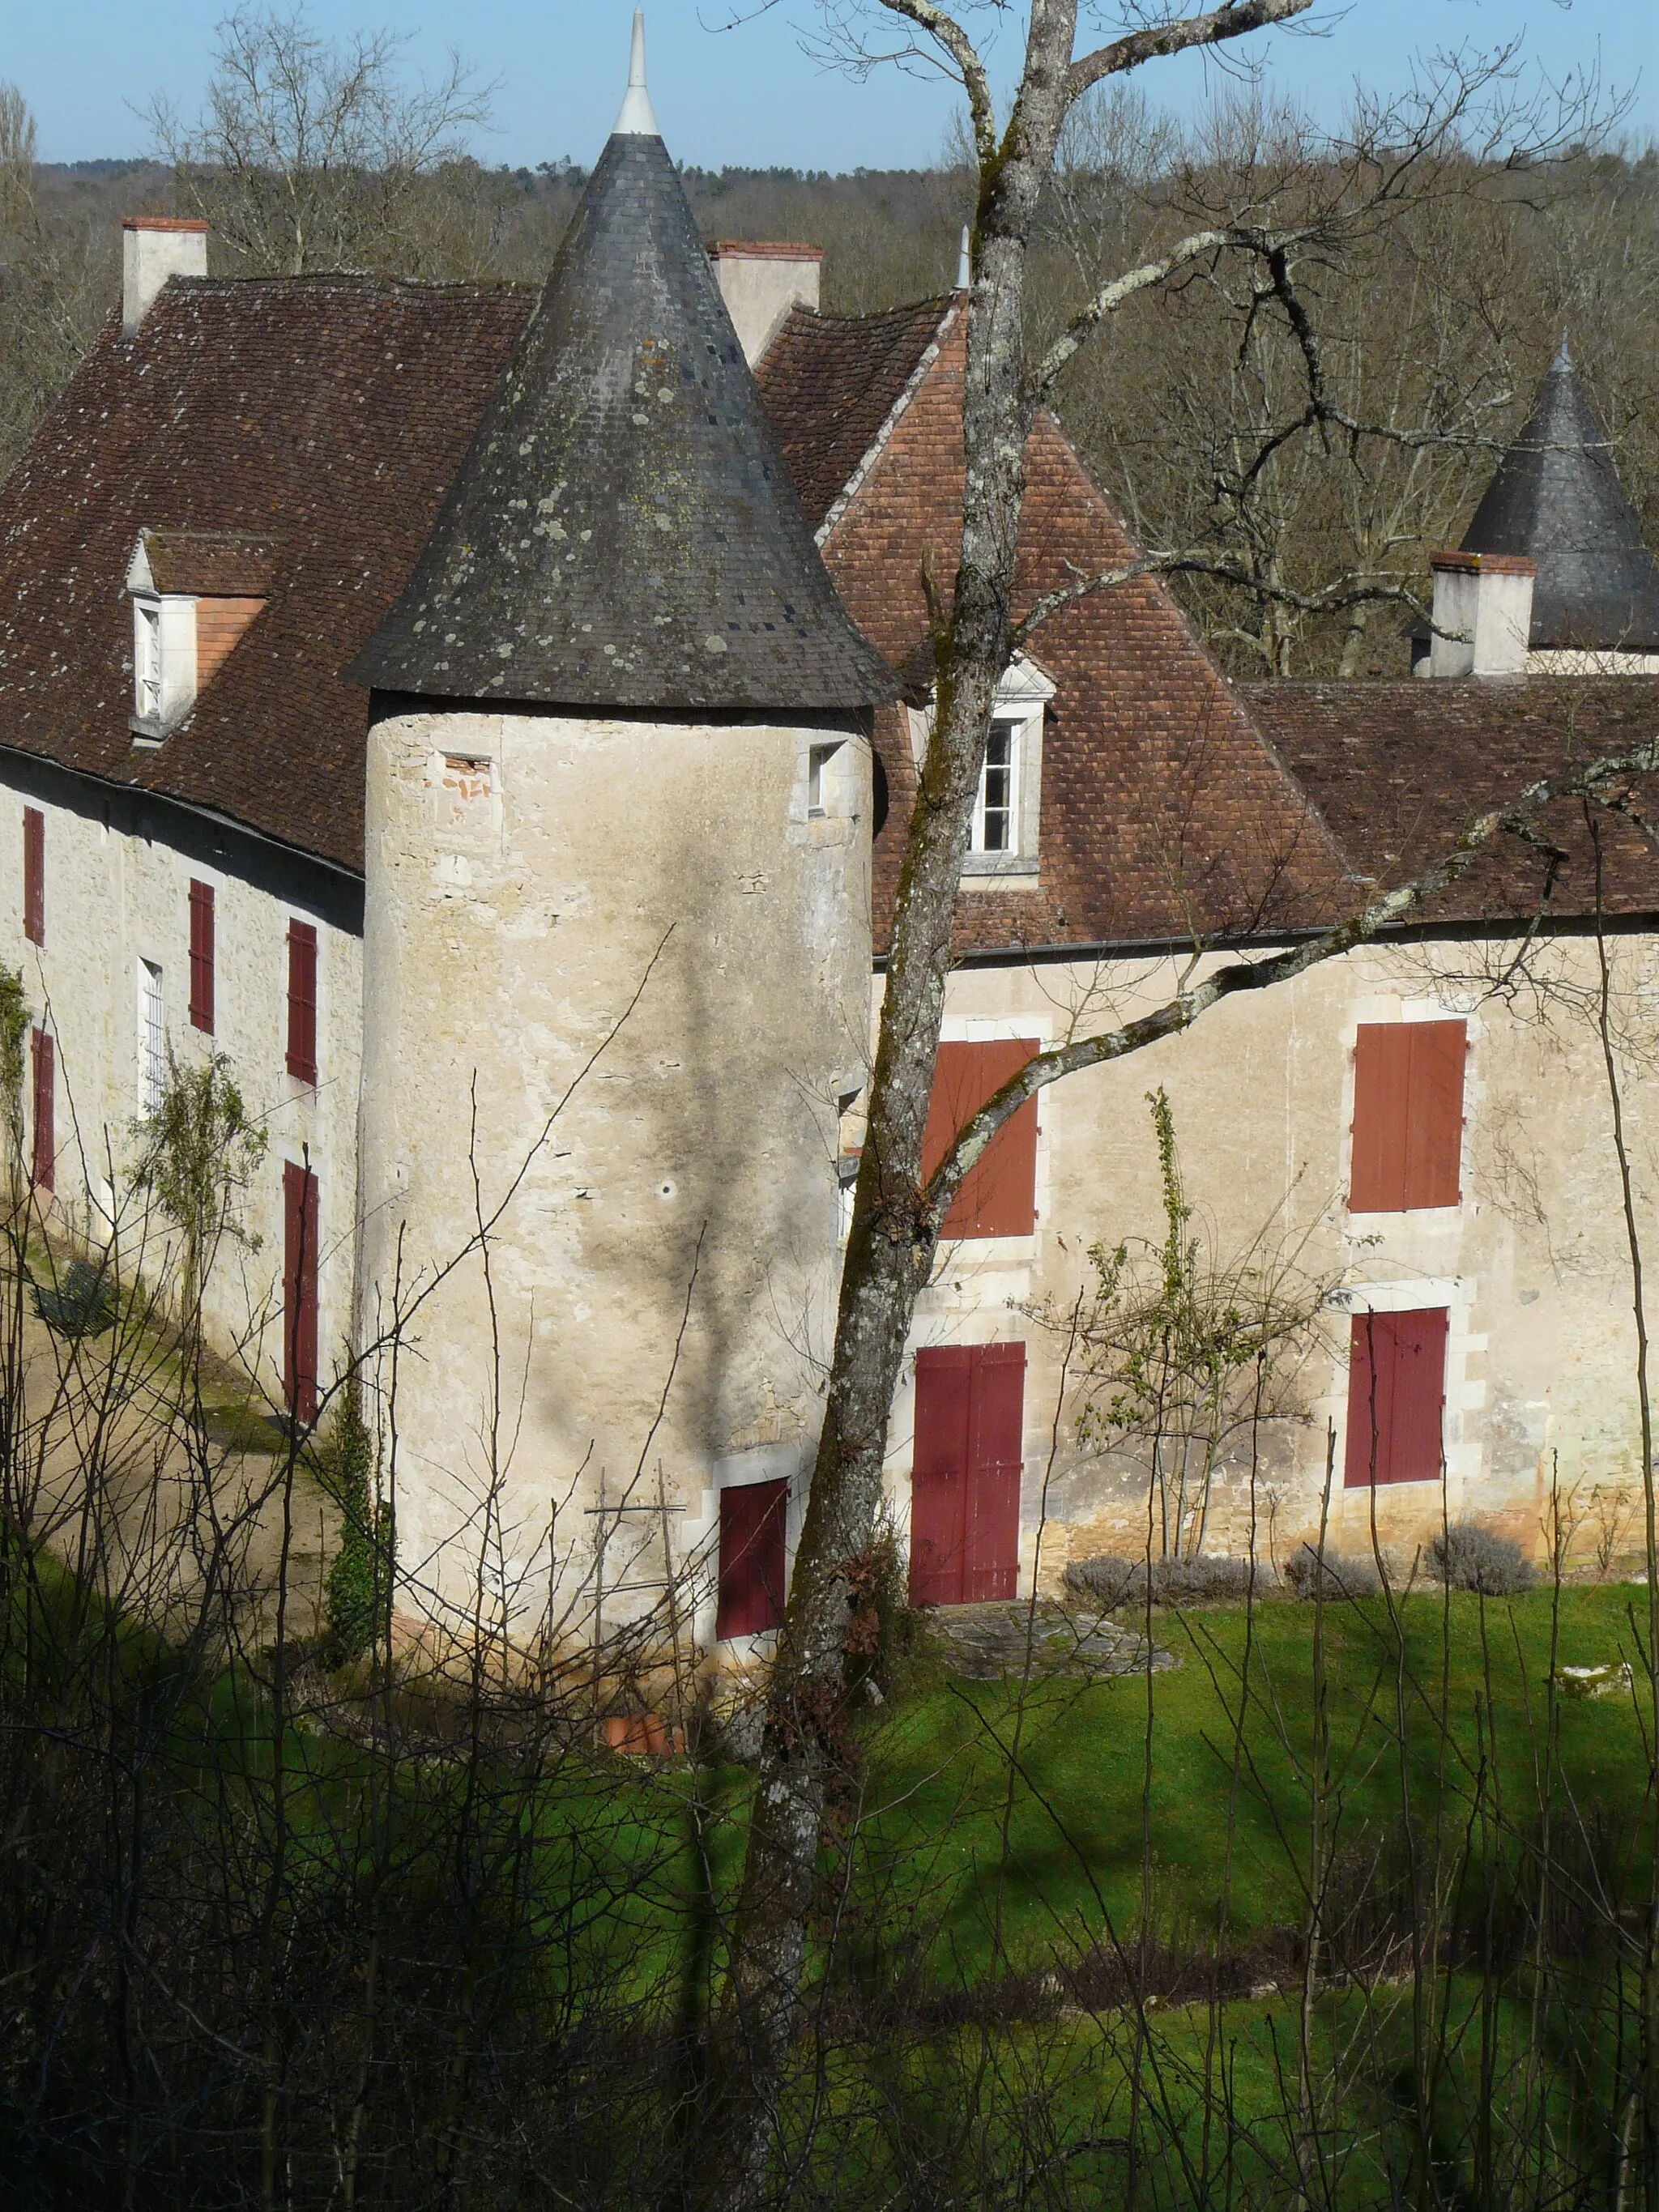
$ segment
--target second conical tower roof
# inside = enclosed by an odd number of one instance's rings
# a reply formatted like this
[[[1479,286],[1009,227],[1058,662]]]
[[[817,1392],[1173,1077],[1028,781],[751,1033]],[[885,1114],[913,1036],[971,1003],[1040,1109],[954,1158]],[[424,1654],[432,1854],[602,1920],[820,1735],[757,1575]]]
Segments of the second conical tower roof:
[[[349,672],[380,690],[430,696],[696,713],[851,710],[896,695],[897,684],[837,599],[776,446],[673,165],[652,125],[642,88],[597,164],[526,336],[501,381],[408,586]]]
[[[1610,449],[1564,346],[1541,384],[1528,418],[1498,466],[1462,544],[1465,551],[1520,556],[1537,563],[1530,641],[1533,647],[1659,653],[1659,568],[1643,538],[1639,521],[1616,475]]]

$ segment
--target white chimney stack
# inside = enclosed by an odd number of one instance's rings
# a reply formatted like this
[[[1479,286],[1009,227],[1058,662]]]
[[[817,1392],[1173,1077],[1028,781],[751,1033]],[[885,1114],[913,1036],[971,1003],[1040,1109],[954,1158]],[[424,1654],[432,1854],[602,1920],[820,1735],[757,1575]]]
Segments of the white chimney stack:
[[[789,243],[719,241],[709,248],[720,289],[747,360],[751,366],[761,357],[792,307],[799,305],[816,313],[819,310],[823,248]]]
[[[153,217],[134,217],[123,220],[123,337],[130,338],[136,333],[169,276],[206,276],[208,224],[202,221]]]
[[[1450,551],[1431,555],[1433,634],[1428,659],[1428,672],[1431,677],[1498,676],[1526,672],[1536,564],[1529,559],[1505,555]]]

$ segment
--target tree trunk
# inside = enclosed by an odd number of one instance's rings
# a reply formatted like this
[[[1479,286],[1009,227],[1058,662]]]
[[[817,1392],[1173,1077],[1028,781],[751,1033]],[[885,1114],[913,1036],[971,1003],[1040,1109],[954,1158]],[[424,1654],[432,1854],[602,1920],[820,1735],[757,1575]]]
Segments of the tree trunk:
[[[1063,113],[1076,0],[1032,9],[1022,89],[997,159],[981,161],[967,335],[963,537],[952,598],[935,616],[936,707],[898,886],[866,1137],[842,1277],[825,1417],[770,1684],[742,1887],[732,1936],[730,1990],[714,2045],[699,2197],[705,2206],[737,2212],[762,2200],[801,1977],[825,1795],[844,1754],[844,1643],[853,1601],[848,1570],[870,1547],[880,1501],[888,1424],[918,1292],[929,1279],[940,1217],[923,1194],[921,1162],[949,971],[957,897],[997,689],[1011,657],[1012,574],[1024,492],[1023,451],[1034,410],[1024,375],[1022,325],[1027,240]]]

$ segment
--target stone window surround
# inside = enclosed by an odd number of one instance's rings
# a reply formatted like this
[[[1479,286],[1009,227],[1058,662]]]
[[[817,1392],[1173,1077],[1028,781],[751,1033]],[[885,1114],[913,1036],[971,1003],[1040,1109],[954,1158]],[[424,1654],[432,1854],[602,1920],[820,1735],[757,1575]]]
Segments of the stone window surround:
[[[1024,654],[1016,654],[998,687],[993,720],[1014,726],[1013,769],[1017,836],[1012,851],[988,852],[970,848],[963,858],[963,884],[1022,880],[1033,884],[1039,874],[1042,744],[1045,708],[1058,688],[1040,665]],[[933,706],[906,709],[913,757],[920,769],[932,731]]]

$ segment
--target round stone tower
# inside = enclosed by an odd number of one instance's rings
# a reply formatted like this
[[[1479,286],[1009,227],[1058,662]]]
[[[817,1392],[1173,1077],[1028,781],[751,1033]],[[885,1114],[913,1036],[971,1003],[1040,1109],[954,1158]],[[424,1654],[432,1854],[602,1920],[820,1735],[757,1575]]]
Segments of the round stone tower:
[[[359,1318],[386,1437],[395,1442],[399,1565],[408,1601],[465,1615],[474,1605],[531,1634],[554,1586],[580,1634],[600,1530],[611,1540],[607,1612],[637,1610],[663,1559],[654,1521],[613,1512],[625,1497],[654,1512],[660,1467],[680,1558],[711,1527],[721,1485],[794,1474],[811,1462],[838,1273],[837,1124],[867,1054],[871,961],[869,709],[896,687],[836,599],[789,481],[647,96],[637,18],[633,82],[540,301],[404,592],[351,672],[374,690],[368,757]]]

